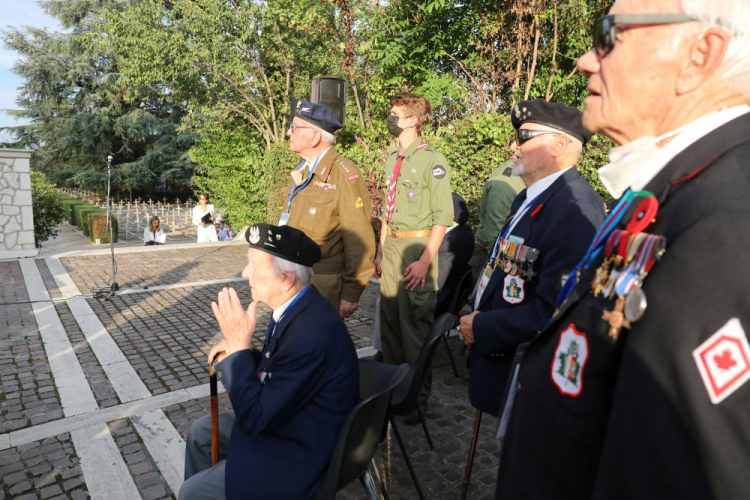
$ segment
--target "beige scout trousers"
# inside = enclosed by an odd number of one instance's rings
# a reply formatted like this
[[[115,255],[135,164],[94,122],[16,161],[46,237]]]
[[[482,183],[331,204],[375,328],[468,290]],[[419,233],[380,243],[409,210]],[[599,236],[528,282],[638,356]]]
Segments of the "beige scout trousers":
[[[387,237],[383,249],[381,284],[381,307],[380,312],[382,352],[384,362],[391,364],[407,363],[411,366],[415,366],[422,348],[431,331],[437,297],[437,277],[438,265],[435,260],[428,270],[425,286],[423,290],[418,286],[414,291],[406,290],[403,280],[406,267],[420,258],[428,241],[428,237],[412,238],[397,238]],[[424,413],[431,390],[431,369],[418,398],[420,409]]]

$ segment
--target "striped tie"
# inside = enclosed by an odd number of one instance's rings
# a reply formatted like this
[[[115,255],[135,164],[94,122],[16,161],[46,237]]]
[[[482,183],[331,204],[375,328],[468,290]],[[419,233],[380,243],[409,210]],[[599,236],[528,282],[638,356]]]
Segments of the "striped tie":
[[[406,156],[403,154],[399,154],[394,168],[388,193],[386,205],[386,219],[388,222],[392,222],[392,216],[395,206],[395,197],[397,182],[400,171],[402,165],[402,161]]]

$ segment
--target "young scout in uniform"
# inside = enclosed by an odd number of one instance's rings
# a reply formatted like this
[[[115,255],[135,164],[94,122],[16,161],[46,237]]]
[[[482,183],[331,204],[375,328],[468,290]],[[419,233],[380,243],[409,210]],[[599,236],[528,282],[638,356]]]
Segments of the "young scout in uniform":
[[[510,174],[517,159],[511,158],[496,168],[490,175],[486,183],[480,203],[479,221],[475,236],[475,246],[474,253],[469,263],[472,270],[472,281],[476,281],[485,264],[492,246],[495,242],[496,236],[505,222],[510,212],[511,205],[517,194],[525,188],[524,184],[520,177]]]
[[[370,195],[358,169],[351,161],[340,155],[333,146],[335,139],[332,134],[343,126],[327,107],[304,100],[296,100],[293,104],[293,119],[289,130],[290,150],[300,155],[304,160],[291,172],[292,182],[284,197],[285,206],[278,225],[287,224],[303,231],[321,247],[322,259],[313,267],[314,273],[313,283],[344,319],[356,311],[360,297],[374,272],[375,238],[370,219]]]
[[[381,226],[380,245],[375,263],[376,271],[381,280],[381,332],[383,361],[396,365],[405,362],[415,366],[422,347],[431,330],[437,295],[438,266],[436,257],[447,228],[453,221],[453,205],[450,187],[450,168],[444,156],[431,148],[422,140],[420,134],[429,121],[430,103],[421,96],[410,94],[400,94],[394,97],[388,124],[389,133],[399,139],[400,150],[391,154],[386,163],[387,196]],[[419,397],[420,410],[424,416],[432,382],[429,377]],[[407,416],[406,422],[412,424],[419,423],[419,414]]]
[[[592,49],[578,59],[577,70],[589,76],[583,123],[589,130],[607,135],[618,144],[598,175],[616,202],[558,300],[558,312],[526,349],[509,392],[499,432],[503,440],[496,498],[733,500],[750,498],[750,267],[747,263],[750,233],[750,2],[733,0],[620,0],[595,24]]]

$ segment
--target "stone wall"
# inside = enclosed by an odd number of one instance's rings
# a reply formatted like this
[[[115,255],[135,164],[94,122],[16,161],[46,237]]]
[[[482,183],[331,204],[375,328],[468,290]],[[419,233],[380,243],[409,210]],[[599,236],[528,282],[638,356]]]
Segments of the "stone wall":
[[[37,252],[35,247],[32,202],[29,161],[32,152],[27,150],[9,149],[0,149],[0,259],[36,256]]]

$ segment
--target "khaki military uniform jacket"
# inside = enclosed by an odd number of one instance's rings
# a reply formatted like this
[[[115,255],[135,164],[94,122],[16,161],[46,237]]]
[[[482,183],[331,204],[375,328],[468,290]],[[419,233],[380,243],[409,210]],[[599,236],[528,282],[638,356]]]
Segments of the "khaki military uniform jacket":
[[[316,274],[342,274],[343,281],[340,299],[356,303],[374,273],[375,238],[370,219],[371,200],[366,185],[357,167],[331,147],[320,160],[309,184],[295,196],[292,202],[288,225],[300,229],[321,247],[321,261],[312,268]],[[287,188],[284,199],[288,200],[289,192]]]

